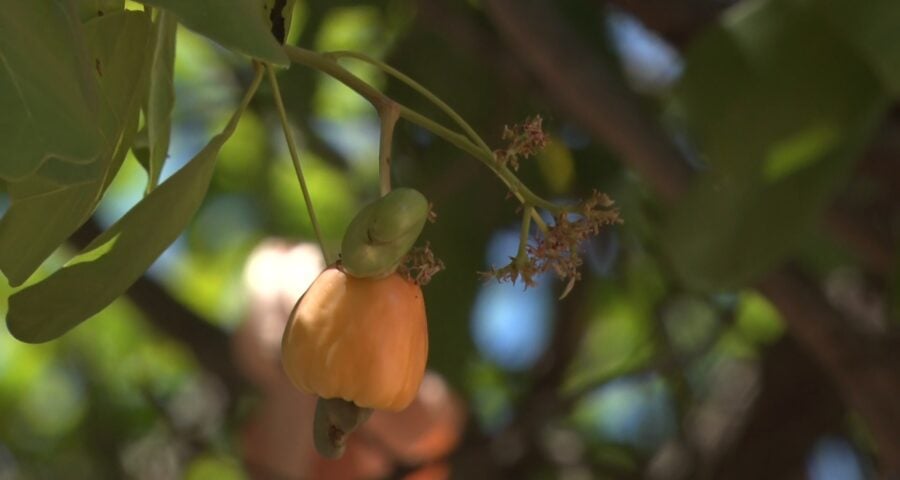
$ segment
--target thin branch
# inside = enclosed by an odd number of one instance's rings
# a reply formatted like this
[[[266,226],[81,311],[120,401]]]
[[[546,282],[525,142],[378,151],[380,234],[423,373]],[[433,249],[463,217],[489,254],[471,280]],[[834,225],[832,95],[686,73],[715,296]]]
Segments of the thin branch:
[[[384,196],[391,192],[391,170],[393,154],[392,153],[394,130],[400,115],[397,106],[393,103],[389,103],[388,106],[379,111],[380,126],[379,159],[380,195]]]
[[[767,275],[756,287],[768,297],[784,317],[790,332],[801,344],[829,373],[841,391],[844,398],[867,422],[867,426],[875,440],[880,460],[889,473],[894,475],[900,473],[900,403],[896,402],[900,395],[900,352],[887,340],[864,337],[848,326],[845,318],[829,304],[818,287],[795,268],[784,268]]]
[[[330,52],[326,55],[336,58],[351,58],[359,60],[374,66],[398,80],[411,88],[437,107],[449,117],[468,135],[469,139],[478,146],[487,151],[491,150],[490,148],[476,131],[453,109],[442,100],[425,87],[413,79],[396,69],[385,63],[361,53],[350,51],[338,51],[334,52]]]
[[[835,239],[855,253],[870,272],[886,277],[891,274],[891,269],[895,267],[894,253],[889,246],[887,241],[876,232],[861,224],[859,220],[839,207],[833,207],[825,215],[825,225],[827,230]]]
[[[809,450],[821,436],[839,430],[846,414],[846,410],[826,372],[810,358],[792,338],[786,337],[765,350],[762,362],[759,393],[748,415],[742,418],[738,434],[724,445],[716,445],[713,452],[708,452],[703,470],[690,478],[713,479],[752,480],[764,478],[804,478]]]
[[[304,176],[298,150],[289,124],[286,111],[283,102],[277,78],[274,69],[270,64],[265,66],[273,94],[283,131],[298,181],[300,185],[306,208],[318,242],[324,259],[327,264],[331,264],[335,259],[329,256],[317,218],[310,193]]]
[[[557,205],[542,198],[534,193],[515,176],[507,167],[496,162],[493,152],[480,147],[471,141],[464,135],[450,129],[393,100],[341,66],[330,56],[297,47],[285,46],[285,51],[292,62],[307,66],[326,74],[350,88],[370,102],[379,114],[387,108],[398,108],[401,117],[430,131],[480,161],[497,175],[522,204],[526,203],[557,213],[564,211],[565,207]],[[534,217],[536,224],[542,225],[542,220],[535,211]]]

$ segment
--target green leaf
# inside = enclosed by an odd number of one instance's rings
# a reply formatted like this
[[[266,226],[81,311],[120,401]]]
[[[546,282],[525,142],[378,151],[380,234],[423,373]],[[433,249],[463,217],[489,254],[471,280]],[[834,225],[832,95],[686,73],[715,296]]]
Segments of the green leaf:
[[[96,83],[92,77],[93,63],[89,58],[83,33],[73,5],[66,0],[0,0],[0,177],[10,181],[19,181],[32,174],[50,157],[83,164],[93,162],[101,152],[103,140],[98,125],[98,96]]]
[[[828,22],[854,46],[875,70],[887,88],[895,98],[900,96],[900,47],[900,27],[900,2],[893,0],[868,0],[862,3],[854,0],[817,0],[818,10],[822,11]]]
[[[855,48],[812,14],[806,2],[751,2],[731,11],[721,25],[700,39],[688,54],[686,73],[676,93],[675,108],[681,112],[708,165],[685,196],[671,210],[661,234],[673,267],[687,283],[698,289],[732,289],[745,285],[789,256],[817,221],[836,189],[840,187],[884,111],[888,100],[877,75]]]
[[[99,312],[129,288],[164,250],[177,238],[200,206],[210,183],[218,151],[233,132],[242,112],[262,77],[258,76],[248,95],[223,132],[214,137],[189,163],[148,195],[107,231],[97,238],[65,266],[41,282],[25,288],[10,297],[7,318],[9,330],[19,340],[32,343],[48,341],[58,337],[88,318]]]
[[[140,106],[146,80],[150,26],[149,15],[138,12],[123,12],[99,17],[85,24],[86,37],[90,43],[101,91],[101,113],[99,121],[104,143],[99,160],[87,165],[76,165],[52,159],[25,181],[10,184],[11,206],[0,222],[0,268],[13,286],[23,283],[49,255],[91,215],[105,190],[117,171],[129,149],[138,124]]]
[[[135,135],[131,146],[132,152],[138,162],[149,175],[150,170],[149,149],[149,140],[147,127],[145,124]]]
[[[293,9],[297,0],[263,0],[264,17],[269,28],[273,35],[279,43],[284,44],[291,27],[291,21],[293,17]]]
[[[262,3],[257,0],[138,0],[143,3],[171,11],[185,26],[202,34],[230,49],[274,64],[285,65],[289,63],[286,54],[270,32],[265,19]]]
[[[156,21],[153,34],[155,42],[152,59],[147,105],[145,109],[149,152],[147,159],[148,181],[147,191],[156,187],[168,153],[172,123],[171,116],[175,98],[173,78],[176,43],[177,21],[173,15],[166,11],[161,11]]]
[[[108,14],[120,12],[124,9],[125,0],[77,0],[79,16],[82,22]]]
[[[216,456],[206,454],[192,459],[188,467],[184,479],[189,480],[218,479],[221,480],[245,480],[246,478],[243,468],[234,458],[225,456]]]
[[[776,308],[763,296],[753,291],[749,291],[741,293],[735,313],[734,326],[745,338],[754,342],[767,344],[775,341],[781,336],[784,330],[784,324],[781,316]]]

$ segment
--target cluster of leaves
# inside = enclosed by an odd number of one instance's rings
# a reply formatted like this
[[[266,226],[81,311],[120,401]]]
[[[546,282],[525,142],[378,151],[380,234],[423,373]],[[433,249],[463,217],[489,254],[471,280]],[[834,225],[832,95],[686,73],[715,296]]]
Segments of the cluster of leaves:
[[[177,24],[183,24],[230,49],[273,64],[288,65],[286,54],[270,33],[265,17],[249,2],[229,2],[230,8],[212,8],[205,2],[181,2],[169,0],[140,0],[143,9],[126,8],[124,0],[93,2],[69,0],[5,3],[0,12],[0,56],[5,59],[0,81],[0,125],[20,127],[0,129],[0,179],[6,184],[10,205],[0,221],[0,270],[13,286],[23,285],[46,259],[91,217],[131,149],[147,170],[148,180],[145,197],[113,226],[59,270],[9,296],[8,329],[20,340],[31,342],[52,340],[103,309],[135,282],[184,229],[201,204],[210,182],[218,151],[233,132],[243,104],[227,126],[176,174],[157,186],[168,153],[172,108],[174,103],[173,70]],[[144,127],[139,129],[143,111]]]

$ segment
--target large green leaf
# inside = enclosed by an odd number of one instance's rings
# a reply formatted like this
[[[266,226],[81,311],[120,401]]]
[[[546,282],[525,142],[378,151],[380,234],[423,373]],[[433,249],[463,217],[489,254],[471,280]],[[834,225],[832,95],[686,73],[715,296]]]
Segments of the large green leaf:
[[[886,96],[878,78],[856,49],[808,11],[807,2],[768,1],[746,3],[726,16],[722,25],[703,37],[688,54],[686,74],[677,91],[675,108],[682,113],[708,164],[684,199],[674,205],[662,233],[672,265],[690,285],[705,289],[738,288],[779,263],[797,247],[805,232],[816,225],[824,207],[845,178],[886,107]]]
[[[900,0],[868,0],[861,2],[854,0],[818,0],[819,10],[823,12],[827,21],[851,43],[873,67],[894,97],[900,96],[900,24]]]
[[[149,150],[147,158],[148,182],[148,191],[156,187],[161,172],[168,154],[172,122],[171,117],[175,96],[173,79],[177,25],[177,21],[171,13],[162,10],[156,20],[154,27],[154,47],[150,72],[151,78],[148,88],[147,103],[145,110]]]
[[[26,342],[42,342],[54,339],[105,308],[135,282],[161,253],[175,240],[188,223],[201,204],[210,183],[218,151],[234,131],[241,112],[249,100],[249,95],[222,132],[216,136],[184,167],[148,195],[107,231],[97,238],[65,266],[46,279],[20,291],[10,297],[7,318],[9,330],[17,338]],[[252,89],[258,85],[259,76]]]
[[[23,283],[47,257],[91,215],[109,183],[124,159],[138,125],[139,110],[146,82],[150,33],[149,15],[139,12],[122,12],[98,17],[84,25],[101,91],[101,113],[97,123],[102,131],[103,149],[97,161],[87,165],[76,165],[52,159],[45,163],[36,174],[23,181],[10,184],[11,206],[0,222],[0,267],[13,286]]]
[[[79,16],[82,22],[101,16],[122,11],[124,8],[125,0],[76,0],[78,7]]]
[[[10,181],[21,180],[33,173],[50,157],[60,158],[68,162],[89,163],[95,160],[102,150],[102,136],[98,126],[98,118],[96,82],[91,76],[93,63],[89,58],[82,30],[73,3],[63,0],[0,0],[0,177]]]
[[[279,43],[284,43],[290,31],[294,7],[297,0],[262,0],[264,15],[266,23],[273,35]]]
[[[143,3],[168,10],[175,14],[184,25],[235,51],[276,64],[285,65],[289,63],[286,55],[269,30],[265,19],[263,5],[259,0],[138,0]]]

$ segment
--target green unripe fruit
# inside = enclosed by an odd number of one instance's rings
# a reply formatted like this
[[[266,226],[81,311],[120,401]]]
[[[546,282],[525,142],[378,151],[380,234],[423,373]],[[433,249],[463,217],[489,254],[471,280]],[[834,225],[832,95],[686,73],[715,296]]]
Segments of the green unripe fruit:
[[[427,219],[429,207],[426,198],[416,190],[408,188],[399,188],[371,203],[358,212],[346,230],[342,243],[342,268],[349,274],[359,278],[384,276],[393,272],[416,241]]]

